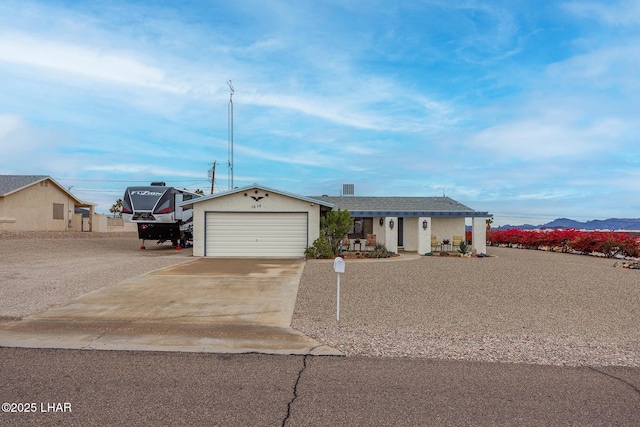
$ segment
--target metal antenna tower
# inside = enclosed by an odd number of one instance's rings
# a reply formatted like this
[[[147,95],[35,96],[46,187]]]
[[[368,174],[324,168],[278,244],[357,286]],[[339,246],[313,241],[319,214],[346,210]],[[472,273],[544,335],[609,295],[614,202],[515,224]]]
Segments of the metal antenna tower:
[[[233,146],[234,142],[233,135],[233,103],[232,99],[234,92],[234,88],[230,79],[227,83],[230,89],[230,100],[228,106],[228,170],[229,190],[233,189],[234,185],[233,162],[233,153],[234,149]]]

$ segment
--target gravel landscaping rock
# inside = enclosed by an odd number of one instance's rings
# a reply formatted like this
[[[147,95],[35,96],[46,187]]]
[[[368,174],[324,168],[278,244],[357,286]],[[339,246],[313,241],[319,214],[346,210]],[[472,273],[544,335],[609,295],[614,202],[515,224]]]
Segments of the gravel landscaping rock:
[[[418,260],[389,262],[347,261],[346,271],[341,278],[341,307],[340,322],[336,322],[336,276],[329,261],[308,261],[301,282],[292,327],[349,355],[426,358],[581,366],[588,365],[640,366],[640,334],[637,327],[640,316],[640,286],[635,273],[626,269],[611,269],[611,260],[575,255],[503,248],[489,248],[490,258],[424,257]]]

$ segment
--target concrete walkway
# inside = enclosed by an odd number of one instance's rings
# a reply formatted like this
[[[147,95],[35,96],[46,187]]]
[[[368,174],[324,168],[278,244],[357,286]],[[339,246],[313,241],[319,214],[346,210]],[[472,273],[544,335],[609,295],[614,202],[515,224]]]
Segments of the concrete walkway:
[[[62,305],[17,321],[3,324],[0,330],[0,346],[9,347],[125,350],[181,351],[191,352],[341,355],[338,351],[317,342],[290,327],[304,260],[292,259],[213,259],[203,258],[141,275],[78,297]]]

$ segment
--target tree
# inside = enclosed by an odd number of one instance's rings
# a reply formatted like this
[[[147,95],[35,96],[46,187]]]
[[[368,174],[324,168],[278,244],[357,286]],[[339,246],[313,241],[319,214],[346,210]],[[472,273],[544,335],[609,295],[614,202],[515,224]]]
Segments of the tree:
[[[113,216],[115,219],[116,215],[121,218],[122,216],[122,199],[117,199],[115,203],[112,206],[109,211],[115,216]]]
[[[490,218],[486,220],[486,227],[487,231],[490,231],[491,229],[491,224],[493,223],[493,219],[491,218]]]
[[[330,211],[320,217],[320,227],[321,235],[323,235],[331,248],[334,254],[338,254],[339,250],[340,242],[353,226],[353,222],[350,214],[348,210],[342,210],[338,209],[337,211]]]
[[[204,195],[204,191],[200,189],[196,189],[193,193],[201,195]],[[191,192],[190,191],[192,190],[189,190],[185,187],[183,187],[183,190]]]

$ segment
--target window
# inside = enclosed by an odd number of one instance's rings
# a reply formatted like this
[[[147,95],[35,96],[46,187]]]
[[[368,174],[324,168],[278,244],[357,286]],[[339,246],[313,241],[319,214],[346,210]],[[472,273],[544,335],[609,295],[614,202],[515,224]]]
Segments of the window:
[[[53,219],[56,220],[64,220],[64,204],[53,203]]]
[[[351,239],[365,239],[367,234],[373,234],[373,218],[368,218],[353,218],[354,223],[352,228],[349,232],[348,237]]]

